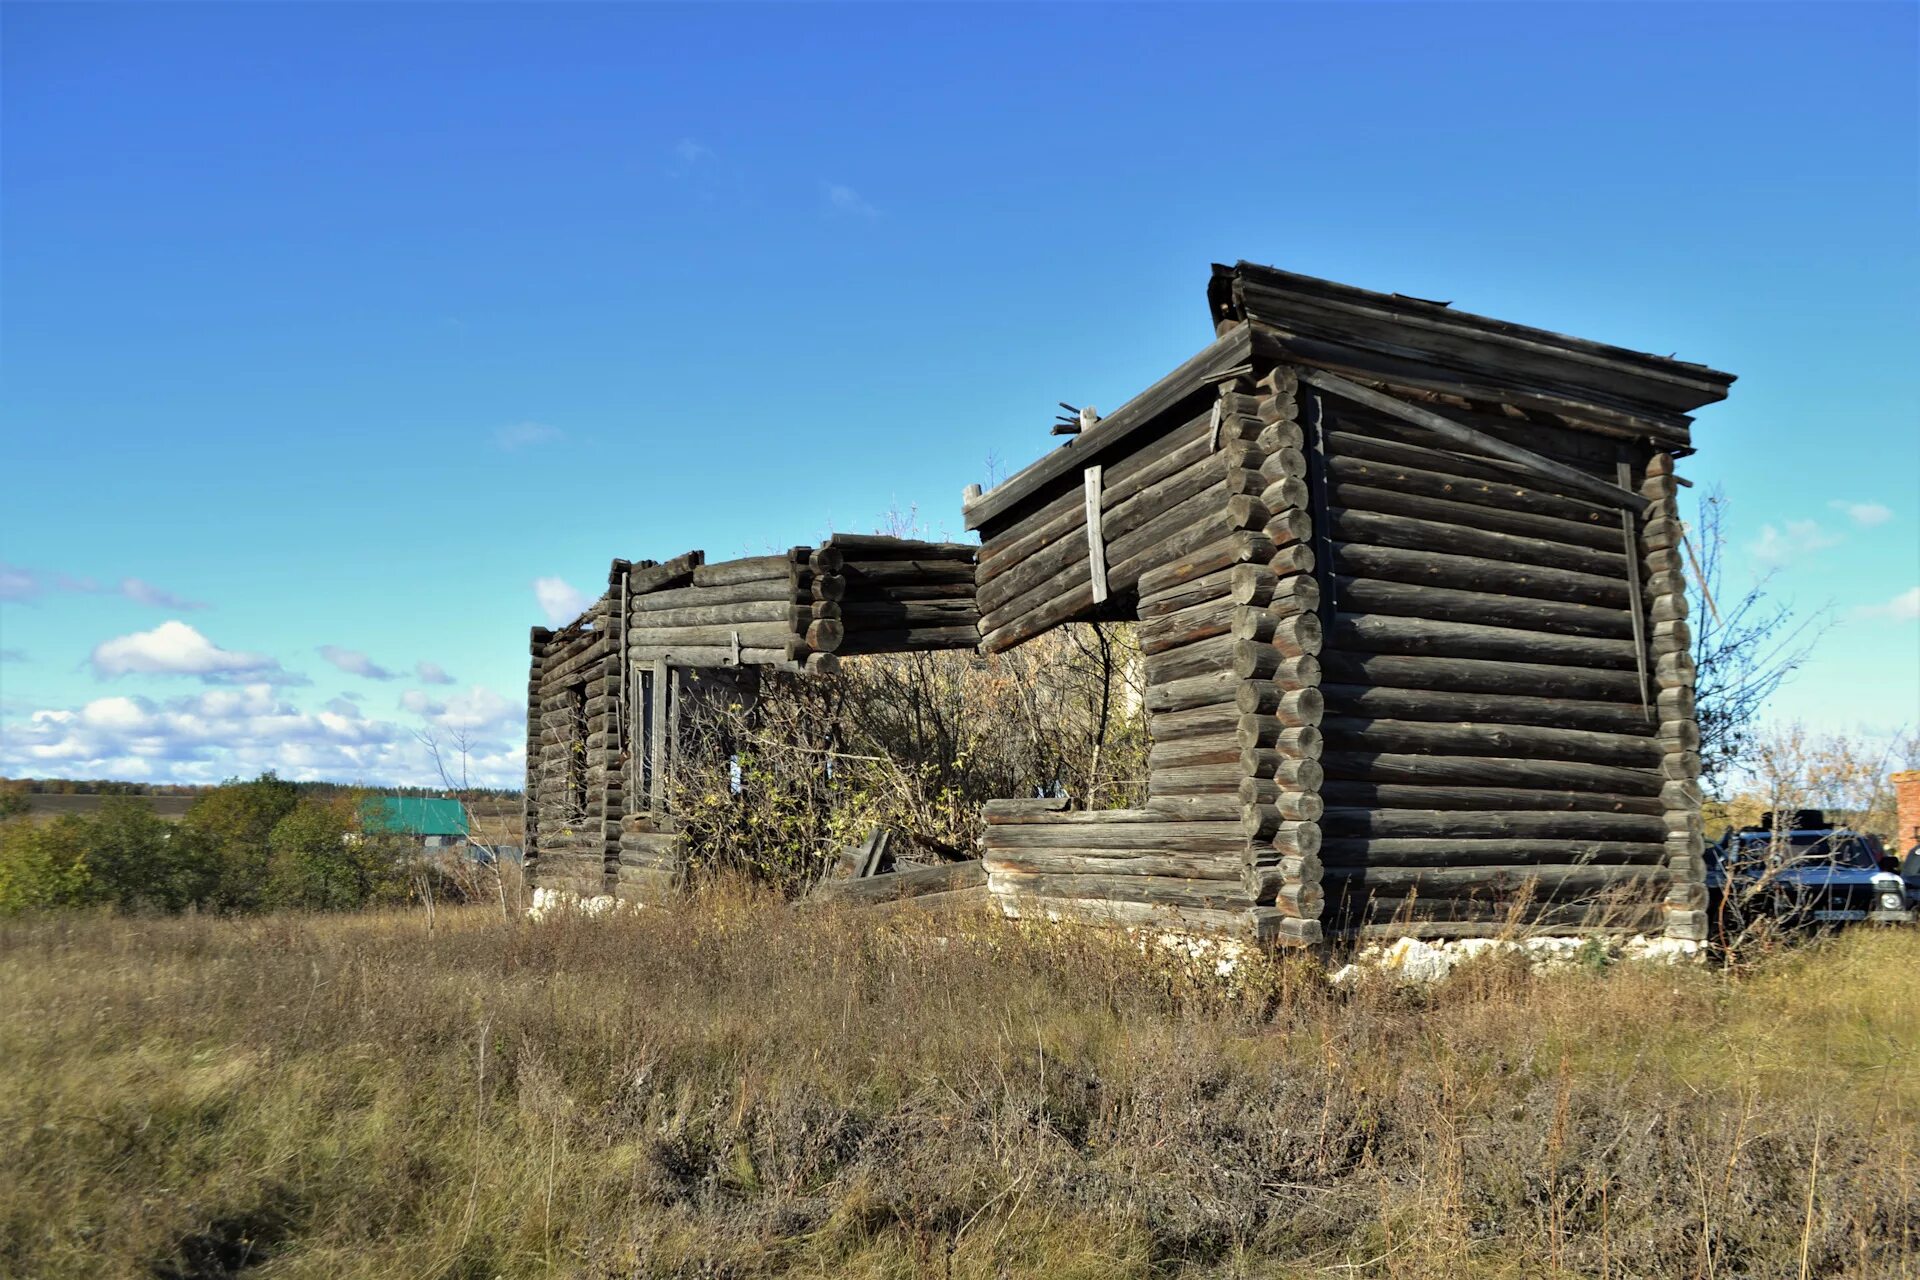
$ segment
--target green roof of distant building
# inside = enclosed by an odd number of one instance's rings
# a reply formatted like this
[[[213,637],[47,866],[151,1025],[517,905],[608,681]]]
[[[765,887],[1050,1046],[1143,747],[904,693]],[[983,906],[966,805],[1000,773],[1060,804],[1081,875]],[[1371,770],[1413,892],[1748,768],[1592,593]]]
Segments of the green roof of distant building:
[[[468,836],[467,814],[461,801],[450,799],[402,796],[400,797],[370,797],[363,807],[363,822],[369,831],[420,836]]]

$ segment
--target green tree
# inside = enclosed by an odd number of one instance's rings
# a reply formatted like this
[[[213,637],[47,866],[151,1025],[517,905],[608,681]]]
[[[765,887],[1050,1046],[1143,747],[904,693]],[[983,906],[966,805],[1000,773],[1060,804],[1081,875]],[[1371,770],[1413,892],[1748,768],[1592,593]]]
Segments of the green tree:
[[[154,814],[150,802],[127,795],[108,795],[94,821],[88,865],[103,897],[122,909],[176,911],[209,900],[217,884],[217,868],[205,851]]]
[[[266,893],[267,906],[332,910],[358,907],[399,889],[400,871],[393,841],[364,835],[359,828],[359,809],[351,796],[303,800],[273,829],[269,842],[271,855]]]
[[[14,914],[22,911],[90,906],[104,896],[90,869],[88,855],[93,841],[95,822],[76,815],[64,815],[49,824],[37,825],[23,818],[0,823],[0,914]]]
[[[175,838],[187,842],[181,847],[204,867],[212,883],[206,904],[221,910],[253,910],[264,904],[270,856],[269,841],[274,828],[292,812],[298,800],[297,788],[268,771],[252,781],[232,780],[199,796],[185,814]]]

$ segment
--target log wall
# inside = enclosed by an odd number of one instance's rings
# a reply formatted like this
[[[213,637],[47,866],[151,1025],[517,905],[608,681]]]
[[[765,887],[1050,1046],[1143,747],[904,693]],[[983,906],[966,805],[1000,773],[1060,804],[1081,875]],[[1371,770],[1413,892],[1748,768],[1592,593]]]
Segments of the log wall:
[[[535,886],[591,897],[608,893],[617,866],[619,822],[624,812],[622,761],[624,747],[623,664],[620,642],[620,597],[617,583],[576,621],[557,631],[533,630],[529,698],[525,844],[529,877]],[[615,562],[618,576],[624,577],[624,562]]]
[[[1319,651],[1322,641],[1311,541],[1310,497],[1295,378],[1279,369],[1256,383],[1249,374],[1227,377],[1205,399],[1176,407],[1162,432],[1136,431],[1125,457],[1109,460],[1080,485],[1072,475],[1010,516],[985,527],[976,571],[984,648],[1003,651],[1064,622],[1135,615],[1144,655],[1151,748],[1148,802],[1138,810],[1072,812],[1059,800],[990,802],[985,809],[984,855],[989,887],[1009,914],[1163,926],[1303,943],[1320,938]]]
[[[1325,682],[1324,873],[1331,933],[1453,935],[1500,931],[1512,923],[1640,931],[1690,925],[1697,893],[1671,883],[1677,871],[1692,878],[1698,792],[1684,789],[1697,767],[1685,649],[1681,582],[1652,547],[1673,522],[1670,509],[1638,519],[1518,466],[1441,447],[1415,428],[1330,395],[1310,396],[1317,469]],[[1474,423],[1602,479],[1661,488],[1645,448],[1511,421]]]

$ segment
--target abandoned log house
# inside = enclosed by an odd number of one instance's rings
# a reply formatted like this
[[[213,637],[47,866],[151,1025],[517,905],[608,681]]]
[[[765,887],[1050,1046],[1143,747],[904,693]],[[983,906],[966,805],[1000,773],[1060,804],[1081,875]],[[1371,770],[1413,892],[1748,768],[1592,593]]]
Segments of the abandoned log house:
[[[649,778],[673,741],[681,669],[784,668],[831,678],[836,655],[944,646],[999,653],[1070,622],[1133,622],[1144,654],[1151,751],[1143,808],[1079,811],[1060,798],[988,801],[981,861],[985,894],[1007,914],[1218,932],[1285,944],[1381,935],[1475,936],[1522,924],[1558,931],[1705,935],[1698,743],[1674,460],[1691,452],[1690,412],[1724,398],[1733,378],[1705,367],[1467,314],[1446,303],[1372,292],[1246,263],[1215,267],[1207,291],[1215,340],[1123,406],[986,493],[970,487],[962,511],[978,547],[844,538],[761,561],[615,566],[607,595],[572,628],[535,632],[528,740],[529,850],[538,884],[589,893],[654,891],[675,879],[671,815],[649,807]],[[591,822],[550,826],[560,794]]]

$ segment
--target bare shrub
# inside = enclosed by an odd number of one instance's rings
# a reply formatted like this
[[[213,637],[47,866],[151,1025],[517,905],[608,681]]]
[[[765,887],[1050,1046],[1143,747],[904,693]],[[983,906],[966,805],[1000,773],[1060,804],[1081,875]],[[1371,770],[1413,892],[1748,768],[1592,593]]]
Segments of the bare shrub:
[[[687,834],[697,866],[705,872],[739,868],[791,889],[808,881],[836,851],[884,825],[900,834],[896,849],[930,860],[971,856],[980,828],[979,805],[991,798],[1065,794],[1085,808],[1121,808],[1144,800],[1148,741],[1138,650],[1130,627],[1088,624],[1051,632],[1008,654],[985,657],[965,651],[847,658],[837,679],[824,681],[768,674],[755,691],[727,686],[703,692],[696,677],[683,704],[683,751],[669,806]]]

